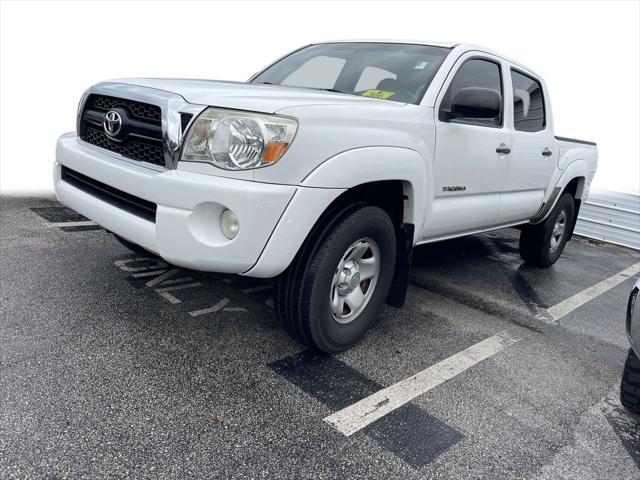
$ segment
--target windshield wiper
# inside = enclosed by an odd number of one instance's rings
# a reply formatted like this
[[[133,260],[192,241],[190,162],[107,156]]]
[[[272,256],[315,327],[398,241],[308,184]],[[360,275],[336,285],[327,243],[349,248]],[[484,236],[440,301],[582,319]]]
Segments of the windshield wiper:
[[[304,87],[292,85],[287,85],[287,87],[292,87],[310,89],[329,92],[345,94],[352,95],[356,95],[356,94],[352,92],[348,92],[340,90],[333,88],[324,88]],[[271,85],[281,86],[283,85],[275,83],[269,82],[256,82],[260,84]]]
[[[347,92],[343,91],[333,88],[321,88],[317,90],[320,90],[330,92],[346,94],[352,94],[351,92]]]

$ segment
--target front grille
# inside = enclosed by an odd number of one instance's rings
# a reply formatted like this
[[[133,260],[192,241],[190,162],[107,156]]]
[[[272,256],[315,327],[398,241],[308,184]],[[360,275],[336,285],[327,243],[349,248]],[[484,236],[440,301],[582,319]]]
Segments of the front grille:
[[[112,187],[66,167],[62,165],[61,170],[61,176],[62,180],[79,189],[105,202],[151,222],[155,222],[155,218],[157,206],[156,204]]]
[[[91,144],[119,154],[130,159],[165,166],[165,159],[162,138],[162,131],[161,110],[159,106],[132,100],[104,95],[92,94],[87,98],[79,123],[79,133],[80,138]],[[122,127],[120,132],[113,138],[107,135],[104,130],[103,123],[105,115],[110,110],[118,111],[122,119]]]
[[[121,98],[103,95],[92,94],[87,100],[86,108],[90,108],[103,111],[105,112],[116,107],[125,107],[131,112],[133,116],[141,120],[152,122],[161,123],[161,110],[158,106],[132,100]]]
[[[128,158],[164,166],[164,152],[161,144],[152,143],[140,141],[131,141],[124,143],[117,143],[113,141],[101,130],[87,126],[84,140],[94,145],[114,152]]]

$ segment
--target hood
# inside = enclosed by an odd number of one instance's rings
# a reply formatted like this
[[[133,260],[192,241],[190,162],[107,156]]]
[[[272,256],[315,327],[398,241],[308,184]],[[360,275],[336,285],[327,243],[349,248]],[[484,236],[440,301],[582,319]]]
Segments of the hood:
[[[110,82],[146,87],[178,94],[189,103],[211,106],[268,113],[274,113],[285,108],[308,105],[387,105],[391,108],[404,106],[406,104],[390,101],[297,87],[291,87],[240,82],[182,79],[133,78],[112,80]]]

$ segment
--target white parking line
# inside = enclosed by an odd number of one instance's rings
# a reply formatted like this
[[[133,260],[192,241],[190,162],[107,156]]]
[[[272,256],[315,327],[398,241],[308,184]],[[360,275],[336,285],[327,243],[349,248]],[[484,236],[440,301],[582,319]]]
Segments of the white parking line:
[[[331,425],[346,436],[350,436],[370,424],[407,403],[417,397],[429,391],[480,362],[491,357],[504,349],[520,340],[512,335],[509,331],[505,330],[437,363],[414,375],[381,390],[325,418],[324,421]]]
[[[546,310],[552,316],[550,320],[542,320],[548,323],[553,323],[584,304],[623,282],[632,276],[640,272],[640,262],[639,262],[616,274],[580,292],[552,307]]]
[[[148,287],[152,287],[160,283],[179,272],[178,268],[174,268],[170,270],[147,282],[146,281],[146,286]]]
[[[171,286],[167,287],[157,288],[154,290],[159,293],[163,292],[167,292],[186,289],[201,286],[202,284],[198,282],[191,282],[193,283],[189,283]],[[180,279],[181,280],[188,280],[188,276],[184,278]]]
[[[156,275],[162,273],[166,270],[157,270],[158,269],[164,269],[168,266],[166,263],[155,258],[139,257],[134,258],[130,258],[118,260],[114,262],[117,267],[124,271],[131,272],[147,272],[156,269]],[[136,264],[140,262],[151,262],[153,265],[131,266],[130,264]]]
[[[157,292],[160,296],[168,301],[172,304],[177,304],[181,303],[181,301],[170,293],[166,292]]]
[[[133,273],[132,276],[135,278],[140,278],[144,277],[157,276],[161,274],[166,272],[166,270],[151,270],[153,271],[149,271],[137,273]]]
[[[161,286],[165,286],[177,284],[185,282],[189,282],[194,280],[190,277],[180,277],[180,278],[164,280],[161,284]]]
[[[228,304],[230,300],[228,298],[224,298],[211,307],[199,310],[189,312],[189,316],[190,315],[194,317],[210,313],[217,312],[221,310]]]
[[[72,227],[89,226],[93,226],[97,225],[97,223],[93,221],[78,221],[74,222],[56,222],[44,224],[50,227]]]

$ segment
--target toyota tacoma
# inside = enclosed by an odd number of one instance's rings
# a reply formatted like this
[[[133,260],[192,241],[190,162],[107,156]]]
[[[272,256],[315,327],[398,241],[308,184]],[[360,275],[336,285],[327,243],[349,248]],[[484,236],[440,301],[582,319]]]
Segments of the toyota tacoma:
[[[155,253],[172,264],[192,269],[274,279],[275,307],[282,326],[297,340],[326,353],[341,351],[356,343],[372,325],[384,302],[399,308],[405,298],[413,246],[506,227],[520,228],[520,255],[529,266],[549,267],[559,258],[573,231],[580,205],[588,193],[597,165],[597,148],[592,142],[555,137],[549,93],[542,78],[528,68],[497,53],[472,45],[422,42],[350,41],[312,44],[289,53],[245,82],[142,78],[111,80],[89,87],[79,102],[76,131],[58,139],[54,175],[57,199],[101,225],[129,247]]]

